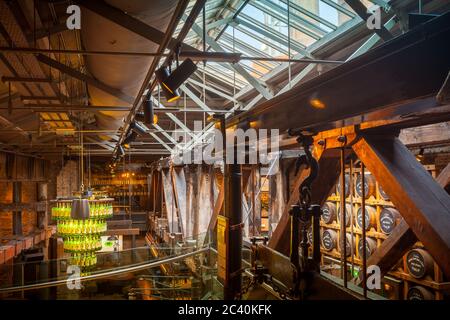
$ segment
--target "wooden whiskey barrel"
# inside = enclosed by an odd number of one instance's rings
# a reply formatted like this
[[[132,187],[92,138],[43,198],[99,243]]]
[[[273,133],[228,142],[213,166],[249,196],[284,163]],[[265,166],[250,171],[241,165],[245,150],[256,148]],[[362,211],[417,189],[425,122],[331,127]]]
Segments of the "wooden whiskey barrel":
[[[352,252],[353,251],[353,255],[355,253],[356,245],[356,241],[355,236],[351,237],[353,236],[349,233],[346,233],[346,255],[347,257],[351,256]],[[339,251],[341,251],[340,247],[341,245],[340,238],[339,240]],[[352,243],[353,245],[353,250],[352,249]]]
[[[372,227],[376,227],[376,218],[377,220],[376,213],[376,209],[373,207],[369,206],[365,206],[364,214],[365,220],[365,226],[366,230],[370,230]],[[356,223],[359,228],[362,229],[362,215],[363,217],[362,211],[362,207],[360,207],[357,212],[357,214]]]
[[[418,249],[413,249],[408,252],[406,258],[406,264],[408,272],[410,275],[416,278],[422,278],[427,275],[432,273],[434,268],[434,264],[433,259],[429,253],[426,250],[417,248]]]
[[[366,199],[375,194],[375,188],[376,184],[375,179],[370,173],[365,173],[365,174],[364,195]],[[363,194],[362,177],[360,173],[357,177],[355,185],[355,189],[357,194],[361,197],[363,197]]]
[[[346,214],[345,221],[346,227],[349,227],[351,222],[351,209],[352,209],[350,204],[346,203],[345,207],[346,209]],[[338,208],[337,222],[340,223],[340,203],[337,204]]]
[[[377,248],[377,243],[374,239],[366,237],[366,258],[368,259],[373,253]],[[359,259],[361,259],[362,261],[363,255],[363,243],[362,238],[360,238],[358,244],[358,251]]]
[[[350,189],[350,176],[349,174],[345,174],[345,197],[347,198],[350,194],[351,190]],[[339,175],[337,186],[337,195],[340,195],[341,193],[341,179]]]
[[[380,195],[383,200],[388,201],[391,199],[389,197],[382,188],[380,184],[378,184],[378,190]]]
[[[407,299],[410,300],[434,300],[435,296],[432,291],[421,286],[414,286],[409,289],[407,295]]]
[[[322,234],[322,240],[321,240],[323,248],[328,251],[330,251],[336,248],[337,242],[337,232],[331,229],[325,229]]]
[[[322,207],[322,213],[321,217],[323,222],[328,224],[333,223],[336,219],[336,206],[334,203],[330,202],[325,202],[325,203]]]
[[[380,214],[380,228],[382,232],[389,235],[400,222],[402,218],[399,212],[394,208],[388,207],[384,207]]]

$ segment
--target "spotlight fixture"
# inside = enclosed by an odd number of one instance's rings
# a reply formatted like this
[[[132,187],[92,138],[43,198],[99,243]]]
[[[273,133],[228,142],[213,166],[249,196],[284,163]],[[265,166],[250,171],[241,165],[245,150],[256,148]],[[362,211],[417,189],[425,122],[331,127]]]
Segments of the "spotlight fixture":
[[[143,105],[143,109],[144,121],[142,121],[146,124],[152,124],[154,123],[154,119],[153,104],[151,100],[151,97],[149,97],[144,101]]]
[[[142,122],[144,122],[144,113],[142,112],[138,112],[137,114],[136,112],[135,119],[136,120]]]
[[[119,145],[117,150],[118,156],[119,157],[121,157],[125,155],[125,151],[122,145]]]
[[[160,84],[168,102],[176,101],[180,96],[177,89],[197,70],[197,66],[193,62],[191,59],[187,58],[179,65],[175,71],[170,74],[167,67],[163,67],[157,70],[155,74],[157,79]]]
[[[138,135],[146,135],[147,133],[146,129],[144,128],[136,122],[132,122],[130,126],[131,130],[135,132]]]
[[[157,80],[160,84],[163,92],[166,98],[167,102],[171,102],[175,101],[180,98],[180,94],[178,90],[172,90],[165,85],[164,82],[170,75],[168,68],[163,66],[155,72],[155,75]]]
[[[123,144],[129,144],[135,140],[137,136],[137,133],[133,131],[132,132],[131,130],[125,138],[123,142]]]

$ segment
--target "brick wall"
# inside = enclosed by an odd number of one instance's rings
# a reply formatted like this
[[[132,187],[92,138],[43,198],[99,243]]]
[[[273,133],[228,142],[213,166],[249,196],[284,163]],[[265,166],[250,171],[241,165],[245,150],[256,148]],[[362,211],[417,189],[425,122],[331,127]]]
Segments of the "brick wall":
[[[57,197],[69,197],[73,196],[73,192],[79,190],[79,177],[78,162],[70,160],[71,161],[66,162],[64,166],[57,176]]]
[[[4,153],[0,152],[0,204],[11,204],[13,201],[13,184],[12,180],[20,181],[21,185],[21,197],[22,203],[34,203],[38,201],[37,194],[38,183],[45,182],[52,184],[56,184],[56,174],[59,169],[57,166],[51,166],[50,162],[44,160]],[[22,232],[24,236],[31,234],[38,228],[37,223],[37,214],[35,210],[22,210]],[[13,232],[13,212],[0,209],[0,238],[11,236]],[[51,173],[53,173],[54,179],[51,179]]]
[[[0,211],[0,238],[6,236],[7,236],[12,234],[12,212]],[[0,182],[0,203],[11,203],[12,201],[12,183],[10,182]]]
[[[22,227],[23,235],[27,235],[34,232],[37,227],[37,220],[36,211],[24,210],[22,212]],[[37,182],[22,182],[22,202],[27,203],[37,202]]]

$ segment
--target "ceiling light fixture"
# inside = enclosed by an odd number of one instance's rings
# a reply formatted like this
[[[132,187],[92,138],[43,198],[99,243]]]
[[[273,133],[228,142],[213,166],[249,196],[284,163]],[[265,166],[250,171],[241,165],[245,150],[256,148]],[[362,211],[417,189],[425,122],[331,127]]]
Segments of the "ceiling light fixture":
[[[129,144],[135,140],[137,136],[137,133],[133,131],[130,131],[126,137],[123,142],[123,144]]]
[[[179,95],[178,89],[197,69],[196,65],[191,59],[187,58],[176,68],[174,72],[170,73],[168,68],[164,66],[157,70],[155,73],[156,78],[160,84],[164,94],[168,103],[176,100],[180,98],[180,93]],[[178,59],[177,62],[178,65]]]
[[[167,102],[171,102],[175,101],[180,98],[180,94],[178,90],[173,90],[164,85],[164,81],[169,78],[170,74],[168,68],[163,66],[155,72],[155,75],[157,80],[160,84],[162,90],[166,98]]]
[[[135,132],[138,135],[142,136],[147,134],[147,130],[140,125],[136,122],[132,122],[130,126],[131,130]]]
[[[154,123],[154,119],[153,104],[150,96],[144,101],[143,108],[144,121],[142,121],[146,124],[152,124]]]

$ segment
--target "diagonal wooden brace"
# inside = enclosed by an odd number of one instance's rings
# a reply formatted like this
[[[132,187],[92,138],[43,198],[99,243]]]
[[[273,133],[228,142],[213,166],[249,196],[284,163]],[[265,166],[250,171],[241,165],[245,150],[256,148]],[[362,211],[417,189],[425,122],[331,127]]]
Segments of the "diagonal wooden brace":
[[[382,181],[383,190],[390,196],[391,200],[402,215],[406,223],[425,246],[441,268],[446,276],[450,278],[450,197],[415,158],[399,139],[393,136],[377,136],[363,135],[353,146],[353,150],[378,181]],[[407,250],[399,242],[394,248],[403,248],[399,251]],[[408,236],[407,229],[403,228],[404,237]],[[383,246],[392,245],[392,241],[388,242]],[[384,248],[379,247],[379,256]],[[396,250],[389,250],[390,255]],[[398,251],[396,258],[402,254]],[[382,258],[377,262],[383,262]]]

